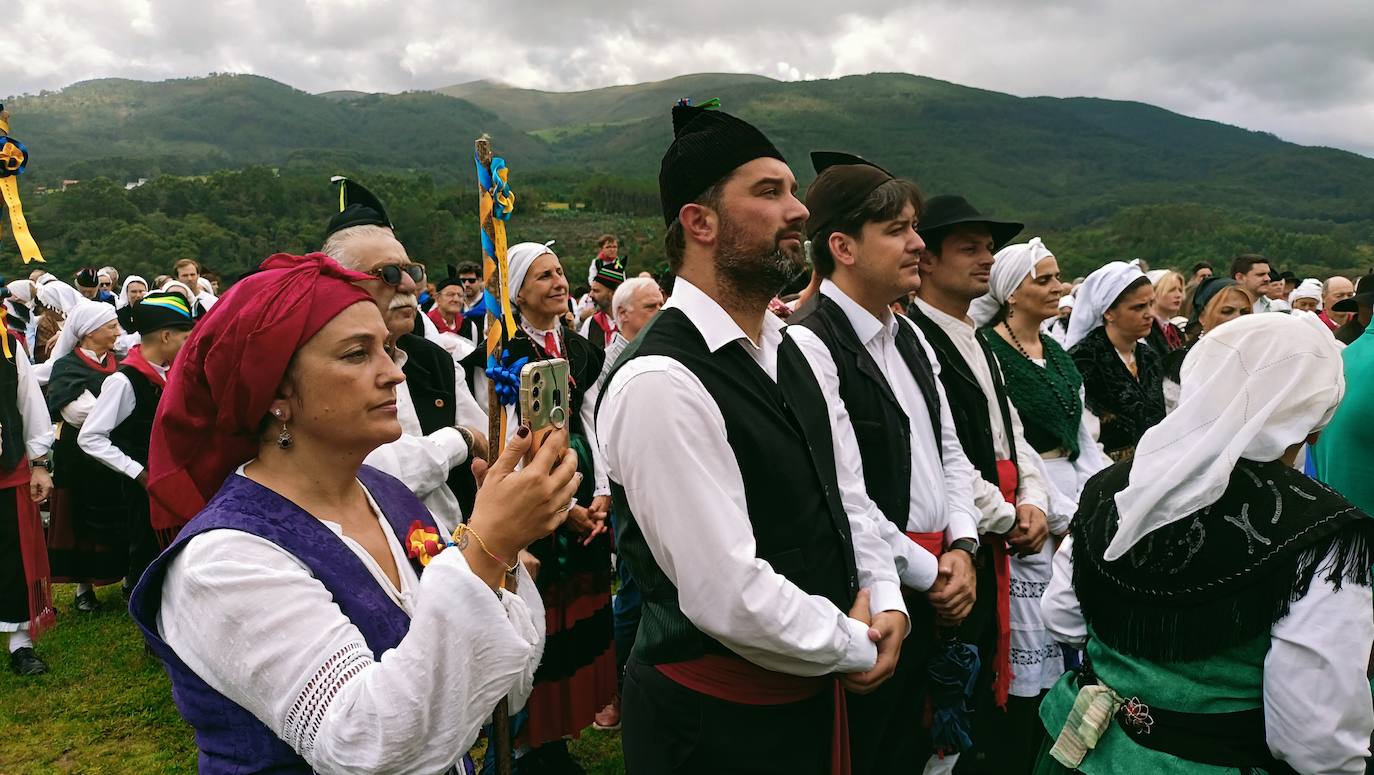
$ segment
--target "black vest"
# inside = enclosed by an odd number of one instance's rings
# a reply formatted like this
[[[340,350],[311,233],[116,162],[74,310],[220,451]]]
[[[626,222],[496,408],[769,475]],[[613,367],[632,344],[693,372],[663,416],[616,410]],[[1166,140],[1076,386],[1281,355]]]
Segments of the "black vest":
[[[936,353],[941,369],[941,379],[950,407],[953,422],[959,439],[966,455],[985,480],[998,485],[997,455],[993,440],[992,422],[988,409],[988,401],[976,377],[953,342],[940,326],[913,304],[909,310],[911,318],[921,330]],[[974,333],[990,370],[1008,444],[1011,462],[1015,465],[1017,458],[1009,405],[1006,396],[1006,390],[994,357],[981,335]]]
[[[859,339],[843,310],[837,303],[818,293],[819,302],[810,313],[789,320],[812,330],[827,347],[838,372],[840,392],[854,429],[860,451],[867,493],[887,518],[903,531],[907,529],[910,508],[911,446],[909,419],[897,400],[887,379]],[[896,348],[915,379],[924,399],[931,421],[936,448],[941,450],[941,408],[933,370],[917,334],[907,324],[897,320]]]
[[[712,354],[698,330],[680,309],[670,308],[660,313],[626,350],[607,379],[607,385],[621,366],[639,356],[658,355],[677,360],[701,381],[724,417],[728,439],[744,484],[747,507],[758,556],[807,594],[823,596],[843,611],[848,611],[859,589],[848,519],[840,501],[826,401],[796,343],[784,337],[778,353],[778,380],[775,385],[743,349],[731,343]],[[621,484],[612,480],[618,548],[644,593],[642,619],[634,649],[637,657],[649,665],[684,660],[708,653],[731,653],[722,645],[698,630],[680,610],[677,590],[657,564],[634,517]]]
[[[135,400],[134,408],[130,415],[110,431],[110,440],[113,445],[133,460],[146,467],[148,463],[150,441],[153,423],[163,390],[161,386],[153,384],[144,373],[127,365],[122,365],[116,370],[129,380]]]
[[[407,359],[402,369],[422,431],[427,435],[446,427],[453,427],[456,422],[456,398],[457,380],[454,360],[451,354],[441,346],[411,332],[398,338],[397,347],[407,354]],[[475,499],[476,483],[470,471],[470,457],[468,462],[452,469],[445,482],[458,501],[465,514],[469,513]]]
[[[0,357],[0,471],[7,472],[15,468],[27,454],[23,417],[18,404],[17,388],[18,384],[17,365],[13,359]],[[20,346],[13,334],[5,333],[11,353],[18,353]]]

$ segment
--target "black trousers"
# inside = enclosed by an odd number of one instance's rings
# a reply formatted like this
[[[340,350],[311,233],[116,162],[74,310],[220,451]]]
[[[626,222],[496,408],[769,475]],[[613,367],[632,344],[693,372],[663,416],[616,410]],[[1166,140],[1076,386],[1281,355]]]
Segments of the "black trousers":
[[[622,738],[627,775],[667,775],[708,772],[729,775],[829,775],[833,702],[830,691],[803,702],[780,706],[753,706],[725,702],[687,689],[665,677],[657,669],[631,656],[627,665],[622,702]]]
[[[992,696],[990,692],[975,698],[977,702],[972,731],[973,749],[962,754],[955,769],[956,775],[1028,775],[1033,772],[1046,731],[1039,715],[1039,706],[1045,693],[1033,698],[1009,696],[1005,712],[995,706]]]
[[[906,598],[912,625],[912,631],[904,641],[894,675],[874,692],[864,695],[849,693],[847,698],[852,768],[853,775],[885,775],[889,773],[918,772],[932,753],[929,733],[924,719],[928,681],[928,666],[935,649],[934,612],[922,595],[912,593]]]
[[[135,481],[126,479],[121,485],[128,516],[128,546],[129,558],[126,582],[130,587],[136,584],[152,560],[156,558],[160,551],[158,543],[150,522],[150,501],[146,490]]]

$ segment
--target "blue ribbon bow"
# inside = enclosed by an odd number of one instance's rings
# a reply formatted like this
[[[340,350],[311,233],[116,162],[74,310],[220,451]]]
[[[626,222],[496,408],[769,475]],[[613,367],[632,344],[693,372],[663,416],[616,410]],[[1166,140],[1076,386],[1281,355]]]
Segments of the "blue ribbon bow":
[[[529,357],[523,357],[509,364],[510,354],[508,349],[503,351],[500,363],[494,356],[489,356],[485,373],[494,386],[500,404],[504,406],[514,405],[518,399],[520,383],[520,373],[524,365],[529,361]]]

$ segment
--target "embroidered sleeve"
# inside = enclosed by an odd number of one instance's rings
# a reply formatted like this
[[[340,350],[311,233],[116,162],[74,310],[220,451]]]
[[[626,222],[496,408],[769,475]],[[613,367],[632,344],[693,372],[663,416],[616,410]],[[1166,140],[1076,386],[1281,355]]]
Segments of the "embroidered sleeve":
[[[308,760],[314,752],[315,739],[331,703],[347,683],[373,663],[371,654],[362,643],[355,642],[348,644],[334,652],[307,682],[290,707],[284,720],[281,732],[282,739]]]

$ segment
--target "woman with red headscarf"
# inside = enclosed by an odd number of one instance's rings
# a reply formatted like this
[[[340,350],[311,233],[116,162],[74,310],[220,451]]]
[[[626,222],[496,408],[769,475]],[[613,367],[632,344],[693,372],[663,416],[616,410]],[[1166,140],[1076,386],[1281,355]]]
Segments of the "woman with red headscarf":
[[[273,257],[227,292],[196,328],[168,380],[153,431],[148,475],[154,527],[181,532],[135,588],[130,609],[153,650],[166,664],[179,710],[196,731],[200,772],[443,772],[459,763],[501,697],[511,694],[517,707],[528,695],[542,651],[544,613],[533,584],[515,559],[520,549],[561,524],[578,481],[565,438],[545,446],[522,471],[513,469],[529,445],[528,432],[518,434],[486,476],[469,522],[450,538],[439,533],[429,513],[402,483],[361,463],[370,451],[400,435],[394,389],[405,378],[383,348],[388,332],[374,301],[354,283],[368,278],[314,254]]]

